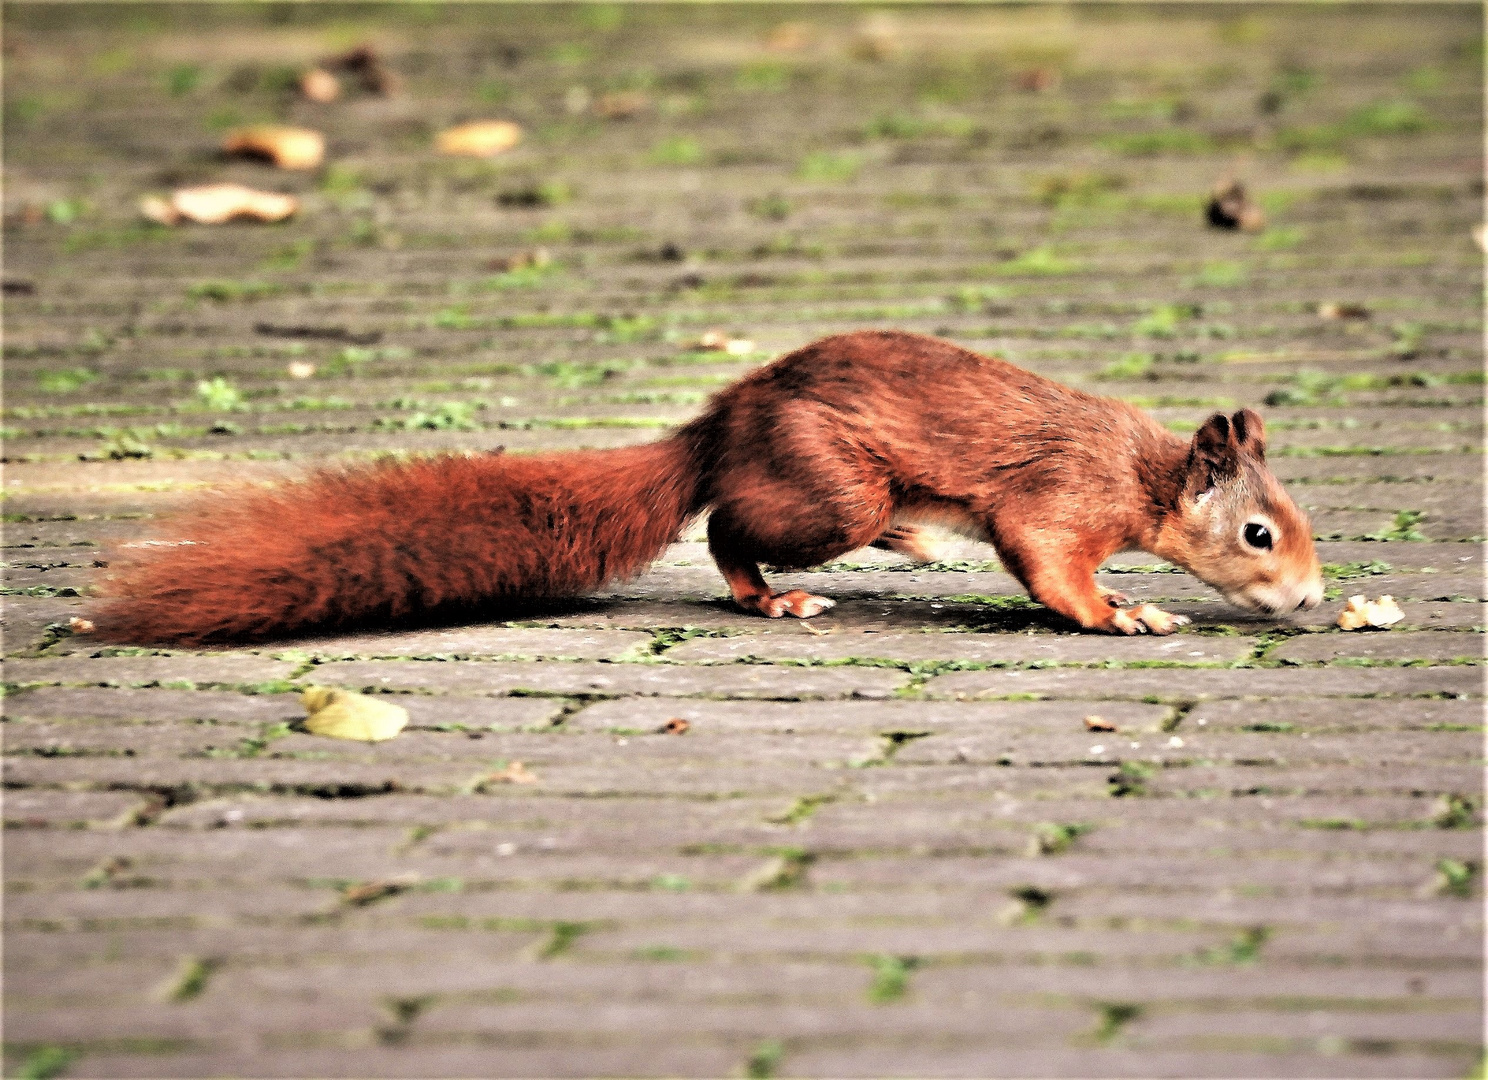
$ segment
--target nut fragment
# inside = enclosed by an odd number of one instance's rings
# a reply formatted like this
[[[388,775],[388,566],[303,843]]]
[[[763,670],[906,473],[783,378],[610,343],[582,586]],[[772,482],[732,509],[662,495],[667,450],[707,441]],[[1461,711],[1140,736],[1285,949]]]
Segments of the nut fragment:
[[[1045,92],[1059,89],[1062,80],[1060,72],[1056,69],[1044,67],[1040,67],[1026,70],[1018,74],[1015,80],[1015,84],[1017,88],[1026,92]]]
[[[705,351],[718,351],[727,353],[731,355],[744,355],[755,351],[755,344],[752,340],[731,338],[721,331],[715,330],[709,330],[700,337],[695,345],[697,349]]]
[[[1251,201],[1243,184],[1239,180],[1227,179],[1217,184],[1206,207],[1206,220],[1210,226],[1217,228],[1255,232],[1263,230],[1267,222],[1263,211]]]
[[[658,729],[659,733],[680,735],[685,733],[690,729],[691,725],[689,721],[683,718],[677,717],[671,717]]]
[[[530,784],[538,782],[538,776],[527,768],[522,761],[512,761],[506,768],[492,773],[483,778],[481,784],[498,783]]]
[[[278,125],[256,125],[232,130],[224,137],[223,150],[229,154],[264,159],[282,169],[305,170],[317,168],[324,159],[324,138],[319,132],[309,129]]]
[[[1084,718],[1084,724],[1087,730],[1091,731],[1106,732],[1116,732],[1118,729],[1116,724],[1098,715],[1089,715]]]
[[[1318,305],[1317,312],[1320,317],[1331,320],[1362,320],[1369,319],[1372,313],[1365,305],[1352,303],[1326,302]]]
[[[652,103],[649,96],[639,91],[620,91],[602,95],[594,105],[594,112],[599,116],[606,119],[629,119],[648,109]]]
[[[1403,613],[1391,595],[1382,595],[1377,601],[1369,601],[1362,593],[1348,598],[1346,607],[1339,615],[1336,625],[1345,630],[1358,630],[1370,627],[1385,629],[1404,619]]]
[[[443,154],[484,157],[493,156],[508,150],[517,145],[522,137],[522,130],[519,125],[509,121],[475,121],[440,132],[436,137],[436,149]]]
[[[313,363],[302,361],[292,361],[287,366],[286,371],[291,378],[300,379],[312,378],[316,373],[318,367]]]
[[[235,184],[215,184],[177,190],[168,197],[148,196],[141,201],[140,211],[147,219],[166,225],[175,225],[187,221],[203,224],[221,224],[237,218],[245,218],[266,222],[278,222],[294,214],[299,208],[298,199],[289,195],[262,191]]]
[[[300,92],[306,99],[319,103],[329,103],[339,97],[341,90],[340,84],[334,75],[322,68],[314,67],[302,74],[299,81]]]
[[[494,271],[507,272],[531,268],[542,268],[550,265],[552,261],[551,253],[546,248],[541,247],[530,250],[519,252],[507,257],[493,258],[487,262],[487,268]]]

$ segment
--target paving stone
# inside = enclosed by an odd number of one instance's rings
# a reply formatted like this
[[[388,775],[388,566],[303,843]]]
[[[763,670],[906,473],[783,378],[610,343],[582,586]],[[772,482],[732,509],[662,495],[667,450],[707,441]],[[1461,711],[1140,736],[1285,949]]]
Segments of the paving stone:
[[[5,664],[5,679],[20,684],[44,684],[93,685],[193,683],[199,685],[237,684],[246,685],[286,679],[295,669],[295,664],[247,654],[184,654],[172,656],[145,656],[79,657],[11,660]]]
[[[61,719],[79,721],[211,721],[215,723],[260,724],[277,722],[304,712],[297,695],[285,694],[248,695],[228,692],[88,687],[40,687],[5,696],[3,706],[6,719]]]
[[[839,632],[823,638],[788,631],[779,633],[758,633],[738,637],[693,639],[667,651],[669,661],[727,661],[741,658],[834,660],[858,657],[884,657],[913,660],[938,659],[1013,663],[1043,660],[1070,663],[1110,660],[1165,660],[1184,664],[1236,660],[1250,655],[1256,646],[1253,638],[1213,638],[1183,634],[1168,639],[1077,636],[1052,636],[961,634],[923,634],[915,635]]]
[[[932,701],[837,702],[828,707],[779,702],[688,701],[668,705],[662,718],[649,702],[620,699],[595,703],[565,720],[565,727],[583,731],[603,731],[615,728],[652,728],[673,715],[697,726],[684,737],[710,732],[807,734],[850,733],[872,738],[887,732],[953,730],[984,727],[1000,732],[1052,732],[1067,728],[1083,729],[1083,717],[1090,714],[1083,706],[1052,702],[997,702],[979,703]],[[1171,713],[1162,706],[1123,702],[1110,705],[1109,715],[1128,728],[1155,731]]]
[[[1483,706],[1477,701],[1397,700],[1379,699],[1366,702],[1293,700],[1270,702],[1205,701],[1199,704],[1185,716],[1179,729],[1185,735],[1194,730],[1273,730],[1281,732],[1322,731],[1363,731],[1381,729],[1419,730],[1483,730]]]
[[[633,694],[666,696],[719,695],[766,698],[833,698],[859,694],[887,695],[908,680],[906,672],[860,667],[775,667],[745,664],[723,669],[667,664],[519,663],[493,662],[461,665],[443,662],[352,661],[323,664],[314,671],[315,681],[359,689],[406,689],[456,693],[508,693],[518,690],[565,694],[600,695]]]
[[[284,55],[285,27],[238,9],[188,11],[165,32],[100,7],[79,18],[7,8],[6,225],[6,579],[10,589],[87,589],[106,571],[93,565],[220,483],[272,481],[386,452],[539,451],[645,443],[699,412],[717,387],[824,333],[879,325],[937,333],[1092,392],[1136,400],[1180,433],[1245,404],[1266,414],[1272,465],[1323,535],[1389,534],[1409,511],[1424,541],[1322,541],[1334,601],[1279,619],[1239,611],[1195,578],[1128,551],[1108,560],[1099,582],[1194,619],[1176,639],[1087,636],[1024,597],[989,545],[948,537],[931,566],[872,549],[768,580],[840,600],[807,628],[736,610],[694,520],[647,574],[506,622],[368,631],[220,654],[94,657],[98,643],[45,630],[90,606],[88,597],[6,596],[6,680],[57,682],[6,696],[6,1074],[30,1075],[42,1043],[80,1049],[66,1076],[1465,1076],[1480,1064],[1482,886],[1444,895],[1438,862],[1482,863],[1482,668],[1448,664],[1484,625],[1482,435],[1481,169],[1481,13],[1462,8],[1069,13],[1056,34],[1076,77],[1039,94],[958,92],[968,62],[1050,34],[1037,12],[896,11],[890,63],[857,58],[863,11],[813,8],[806,53],[768,49],[777,14],[628,8],[574,20],[539,7],[505,11],[500,34],[523,91],[506,103],[535,134],[501,166],[433,159],[409,116],[452,116],[497,75],[484,14],[451,9],[429,24],[362,12],[353,22],[407,81],[402,98],[354,97],[331,109],[284,99],[248,61]],[[1206,138],[1251,127],[1271,75],[1294,66],[1318,77],[1269,124],[1285,138],[1355,125],[1404,87],[1424,129],[1343,139],[1337,171],[1309,172],[1272,147],[1249,155],[1246,182],[1275,202],[1268,232],[1246,241],[1199,225],[1188,201],[1211,185],[1227,148],[1148,154],[1140,111],[1181,82]],[[323,128],[333,160],[325,176],[279,175],[308,211],[277,228],[135,230],[139,192],[212,179],[262,186],[262,164],[203,158],[224,109]],[[303,712],[297,697],[166,686],[270,687],[289,673],[401,692],[411,728],[378,746],[277,733]],[[623,123],[543,111],[626,70],[654,74],[653,106]],[[1342,635],[1333,623],[1350,593],[1395,594],[1407,618],[1389,634]],[[699,356],[684,345],[711,325],[760,343],[750,357]],[[874,954],[911,958],[898,999],[871,1003]],[[165,1000],[187,956],[215,963],[196,997]],[[486,265],[543,245],[550,269],[512,276]],[[339,899],[353,880],[407,885],[362,907]],[[549,182],[571,186],[562,206],[507,206]],[[213,411],[196,384],[221,376],[242,407]],[[1066,666],[925,675],[930,662]],[[337,20],[309,6],[290,29],[309,41]],[[1154,768],[1124,795],[1112,797],[1118,762]],[[1316,305],[1361,302],[1372,319],[1323,320]],[[1077,188],[1095,173],[1121,189],[1089,206]],[[925,95],[947,99],[909,124],[893,114]],[[836,156],[852,157],[852,179],[809,178]],[[662,163],[680,140],[696,142],[700,161]],[[126,430],[151,456],[112,460]],[[1263,667],[1230,668],[1282,637]],[[535,784],[492,778],[522,760]],[[769,191],[784,196],[784,220],[761,212]]]
[[[131,812],[144,806],[146,801],[134,792],[97,792],[21,790],[8,792],[3,801],[5,828],[44,828],[99,827],[122,821]]]
[[[606,660],[647,650],[652,639],[647,633],[614,631],[576,631],[534,628],[471,627],[458,629],[376,634],[307,640],[298,647],[318,657],[381,657],[404,656],[561,658],[565,659]]]
[[[1269,659],[1297,661],[1330,661],[1344,657],[1373,660],[1418,660],[1443,661],[1462,658],[1480,660],[1484,658],[1484,638],[1482,634],[1341,632],[1333,634],[1309,635],[1288,641],[1267,655]]]
[[[994,670],[943,674],[926,681],[925,693],[938,697],[1005,697],[1028,694],[1067,698],[1141,698],[1151,695],[1167,700],[1188,700],[1221,697],[1356,697],[1436,695],[1477,696],[1483,693],[1483,674],[1477,667],[1406,668],[1297,670],[1277,669],[1134,670],[1100,671],[1065,669],[1023,671]]]

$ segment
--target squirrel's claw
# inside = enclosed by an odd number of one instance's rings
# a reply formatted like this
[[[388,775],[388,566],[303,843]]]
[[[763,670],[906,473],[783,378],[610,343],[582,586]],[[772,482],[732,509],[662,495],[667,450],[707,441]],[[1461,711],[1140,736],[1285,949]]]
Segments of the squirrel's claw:
[[[827,598],[813,595],[801,590],[791,590],[784,593],[772,595],[761,602],[760,611],[769,617],[778,618],[787,614],[803,619],[809,619],[834,606],[836,602]]]
[[[1128,602],[1130,598],[1126,594],[1098,585],[1096,587],[1098,592],[1105,601],[1113,607],[1117,607]]]
[[[1150,632],[1156,635],[1166,635],[1172,633],[1176,628],[1189,624],[1192,620],[1187,616],[1171,614],[1149,604],[1143,604],[1128,610],[1116,609],[1113,613],[1112,624],[1115,629],[1126,634],[1133,634]]]

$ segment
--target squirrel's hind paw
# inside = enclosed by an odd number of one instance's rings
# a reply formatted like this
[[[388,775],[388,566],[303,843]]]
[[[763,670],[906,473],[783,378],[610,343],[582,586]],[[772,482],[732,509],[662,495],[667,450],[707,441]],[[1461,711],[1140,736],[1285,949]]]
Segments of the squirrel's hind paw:
[[[1125,610],[1118,608],[1114,610],[1111,624],[1114,630],[1128,635],[1151,632],[1156,635],[1166,635],[1172,633],[1176,628],[1190,623],[1191,619],[1187,616],[1171,614],[1149,604],[1143,604],[1133,608]]]
[[[787,614],[803,619],[809,619],[834,606],[836,602],[827,598],[813,595],[801,590],[792,590],[773,595],[761,601],[760,612],[772,618],[778,618]]]

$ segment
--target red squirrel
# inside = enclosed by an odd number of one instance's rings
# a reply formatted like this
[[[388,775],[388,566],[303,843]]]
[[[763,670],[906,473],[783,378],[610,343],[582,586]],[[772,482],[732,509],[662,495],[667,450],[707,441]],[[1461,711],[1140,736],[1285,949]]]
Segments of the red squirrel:
[[[1267,469],[1262,419],[1250,409],[1212,416],[1186,441],[1131,405],[1082,392],[946,341],[903,332],[869,330],[821,339],[754,371],[715,396],[701,414],[664,440],[630,448],[535,455],[449,455],[319,472],[273,489],[220,495],[177,523],[169,541],[139,545],[117,564],[95,629],[105,640],[193,645],[251,641],[439,615],[495,617],[640,573],[705,510],[709,549],[739,608],[766,616],[811,618],[834,603],[801,590],[772,591],[758,565],[806,569],[871,544],[923,560],[932,557],[916,523],[935,523],[988,542],[1034,599],[1090,631],[1166,634],[1189,620],[1100,588],[1093,575],[1104,559],[1120,550],[1142,549],[1186,569],[1247,610],[1277,614],[1318,605],[1324,592],[1309,520]]]

